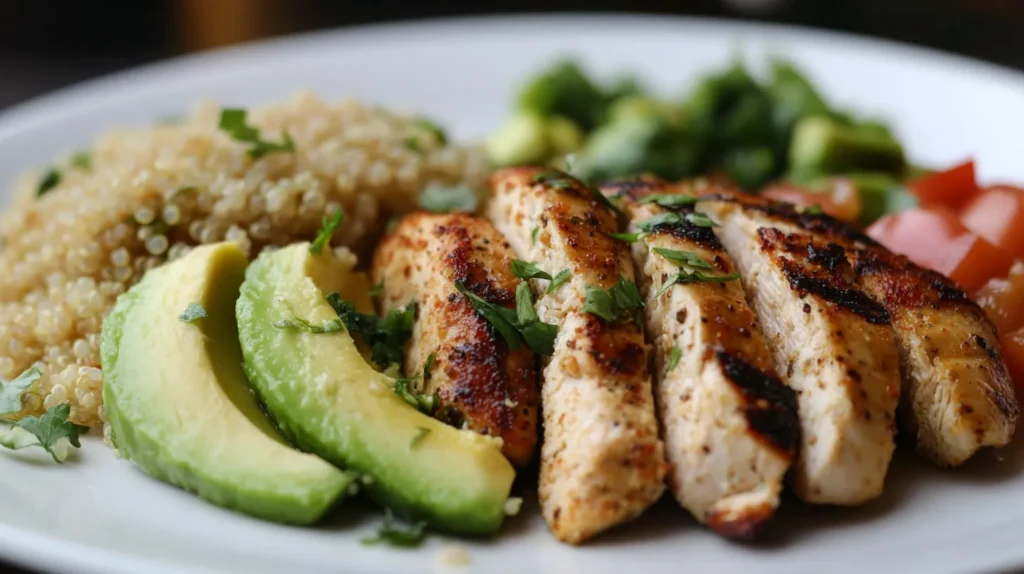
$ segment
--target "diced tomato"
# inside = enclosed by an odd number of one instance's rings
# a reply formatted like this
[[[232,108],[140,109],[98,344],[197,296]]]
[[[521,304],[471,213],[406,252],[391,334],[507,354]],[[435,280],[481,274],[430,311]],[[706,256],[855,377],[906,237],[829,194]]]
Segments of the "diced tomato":
[[[1000,336],[1000,342],[1002,349],[1002,355],[1007,366],[1017,392],[1018,397],[1024,396],[1024,329],[1019,329],[1012,332],[1004,334]]]
[[[975,295],[975,299],[985,312],[1000,333],[1008,333],[1024,326],[1024,261],[1018,260],[1011,269],[1008,277],[997,277],[989,280]]]
[[[831,188],[823,191],[811,190],[790,184],[782,183],[771,184],[761,191],[761,195],[774,200],[783,201],[802,207],[808,207],[817,206],[824,212],[838,219],[850,222],[856,221],[861,211],[861,205],[860,196],[856,188],[850,180],[845,178],[833,178]]]
[[[971,232],[962,225],[953,211],[945,208],[936,207],[915,209],[885,216],[867,229],[868,235],[895,252],[903,254],[918,264],[935,270],[952,279],[968,292],[974,292],[992,278],[1005,276],[1013,263],[1013,257]]]
[[[1024,189],[1007,186],[993,186],[986,189],[968,203],[961,213],[961,220],[968,229],[1017,257],[1024,257]]]
[[[929,175],[908,184],[908,188],[926,205],[940,205],[957,209],[965,204],[978,194],[979,190],[976,180],[974,161],[969,161],[948,170]]]

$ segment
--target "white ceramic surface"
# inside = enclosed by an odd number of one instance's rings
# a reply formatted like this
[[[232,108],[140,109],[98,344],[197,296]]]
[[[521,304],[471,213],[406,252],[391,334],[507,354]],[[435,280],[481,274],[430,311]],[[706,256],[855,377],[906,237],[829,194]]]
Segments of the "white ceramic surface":
[[[1024,179],[1024,75],[968,60],[889,43],[796,29],[695,19],[623,17],[557,17],[445,20],[417,25],[395,25],[304,35],[166,62],[76,86],[0,113],[0,180],[8,182],[22,169],[44,165],[56,154],[86,146],[95,133],[117,125],[142,124],[185,109],[206,97],[241,106],[282,99],[298,88],[311,88],[330,98],[349,96],[438,118],[462,138],[483,135],[504,117],[521,78],[558,55],[577,55],[602,77],[634,69],[665,94],[681,93],[698,73],[725,64],[738,49],[757,62],[763,54],[776,53],[795,59],[836,103],[890,118],[915,160],[939,165],[974,156],[984,179]],[[1024,448],[1014,447],[998,454],[988,453],[956,473],[927,468],[904,451],[896,457],[884,499],[855,510],[808,508],[788,500],[767,541],[751,548],[727,543],[705,532],[667,499],[638,521],[579,549],[560,545],[548,536],[532,504],[494,542],[456,542],[469,551],[470,563],[461,572],[559,573],[700,572],[964,572],[1024,565]],[[96,572],[288,572],[303,573],[448,571],[435,564],[445,541],[436,536],[418,551],[364,547],[358,540],[375,529],[379,516],[365,508],[342,507],[326,525],[312,530],[277,526],[224,511],[146,477],[91,438],[69,463],[58,467],[38,455],[0,453],[0,558],[55,571]]]

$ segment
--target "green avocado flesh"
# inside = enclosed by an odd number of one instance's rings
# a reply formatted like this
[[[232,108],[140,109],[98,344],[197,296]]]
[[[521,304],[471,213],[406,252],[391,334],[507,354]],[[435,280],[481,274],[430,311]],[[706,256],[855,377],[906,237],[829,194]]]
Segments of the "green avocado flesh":
[[[244,374],[233,308],[248,260],[236,244],[224,243],[198,248],[185,257],[147,273],[143,280],[122,296],[103,324],[101,350],[104,375],[103,399],[116,447],[149,475],[191,491],[210,502],[268,520],[300,524],[314,523],[338,501],[355,477],[312,455],[293,449],[280,436],[262,412]],[[189,322],[178,317],[191,304],[200,304],[208,316]]]
[[[426,520],[435,527],[462,534],[489,534],[500,528],[514,475],[513,468],[500,452],[500,440],[457,429],[415,410],[393,391],[394,379],[372,368],[346,329],[319,334],[292,327],[277,327],[273,323],[297,319],[315,326],[338,320],[338,315],[325,299],[325,295],[336,292],[363,312],[372,311],[366,275],[352,271],[354,261],[340,260],[326,248],[321,255],[310,254],[306,243],[264,253],[248,268],[236,309],[242,350],[251,382],[278,426],[297,445],[343,468],[363,474],[365,487],[376,501],[403,516]]]

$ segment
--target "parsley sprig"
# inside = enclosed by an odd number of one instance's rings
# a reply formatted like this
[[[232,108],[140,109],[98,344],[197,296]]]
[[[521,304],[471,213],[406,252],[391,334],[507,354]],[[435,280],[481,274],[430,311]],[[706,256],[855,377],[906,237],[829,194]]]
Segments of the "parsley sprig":
[[[295,148],[294,142],[287,130],[282,130],[282,141],[276,142],[261,139],[259,129],[246,123],[247,117],[247,109],[232,109],[222,109],[218,128],[225,132],[233,139],[239,142],[251,144],[247,152],[251,159],[258,159],[270,153],[277,152],[294,152]]]
[[[469,291],[461,281],[455,283],[457,289],[468,299],[475,310],[490,323],[512,349],[518,349],[524,343],[533,352],[544,355],[551,355],[554,350],[554,344],[558,330],[557,326],[540,321],[534,307],[532,291],[526,282],[521,282],[516,288],[516,309],[512,310],[489,302]]]
[[[702,282],[715,282],[722,283],[738,279],[740,274],[736,273],[724,275],[715,275],[704,272],[713,270],[713,266],[692,252],[654,247],[652,251],[678,265],[680,269],[678,273],[667,279],[659,291],[655,294],[655,298],[659,297],[674,285],[679,284],[688,284]]]
[[[13,450],[18,450],[34,446],[39,446],[48,452],[58,464],[66,460],[68,444],[76,449],[81,447],[79,436],[88,431],[88,427],[69,422],[71,405],[67,402],[52,406],[41,416],[28,416],[16,421],[9,417],[18,413],[22,407],[21,397],[41,375],[39,368],[34,366],[0,387],[0,422],[14,425],[0,430],[0,446]]]

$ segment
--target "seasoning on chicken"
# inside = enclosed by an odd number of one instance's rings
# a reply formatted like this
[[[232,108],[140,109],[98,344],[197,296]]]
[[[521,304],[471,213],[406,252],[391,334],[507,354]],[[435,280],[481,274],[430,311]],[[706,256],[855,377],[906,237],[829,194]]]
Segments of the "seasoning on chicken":
[[[645,300],[646,329],[655,354],[654,394],[662,427],[667,461],[673,465],[668,479],[675,498],[698,519],[726,538],[751,539],[775,513],[784,480],[800,439],[795,393],[780,381],[773,370],[771,357],[731,261],[709,225],[694,216],[693,196],[678,193],[678,187],[648,180],[614,182],[603,187],[602,192],[618,195],[629,222],[629,232],[641,234],[632,243],[632,252]]]
[[[579,543],[615,525],[637,517],[663,493],[666,468],[655,416],[645,342],[638,318],[642,301],[633,280],[633,267],[626,246],[607,235],[617,230],[615,216],[602,195],[564,173],[533,168],[501,170],[491,177],[492,198],[488,215],[508,239],[521,260],[529,262],[553,279],[532,279],[538,294],[537,312],[543,321],[560,325],[553,355],[545,362],[541,387],[544,437],[540,469],[539,494],[543,516],[554,535],[564,542]]]
[[[797,210],[791,206],[737,194],[731,201],[741,202],[748,212],[761,213],[790,228],[816,234],[842,246],[856,271],[859,285],[873,298],[884,306],[891,318],[901,359],[903,385],[900,414],[902,424],[915,438],[919,454],[941,466],[959,466],[983,447],[1005,447],[1013,437],[1019,414],[1019,408],[994,329],[982,310],[954,283],[938,273],[921,268],[904,257],[894,254],[850,226],[824,215]]]
[[[522,467],[532,460],[538,439],[537,426],[538,395],[536,357],[526,346],[512,349],[458,289],[459,283],[469,292],[497,306],[514,307],[517,279],[509,269],[513,254],[507,242],[488,220],[465,214],[435,215],[416,213],[406,216],[375,250],[372,267],[373,280],[382,287],[379,299],[383,313],[416,302],[419,314],[405,354],[405,372],[419,393],[437,393],[441,403],[435,415],[451,424],[504,439],[503,453],[515,464]]]
[[[721,224],[716,233],[736,265],[774,357],[776,369],[797,393],[802,434],[800,455],[794,467],[794,484],[797,494],[806,502],[843,505],[859,505],[880,495],[895,444],[896,410],[900,392],[899,359],[888,312],[859,288],[843,247],[812,234],[794,232],[758,211],[749,211],[732,200],[733,193],[701,195],[699,205]]]

